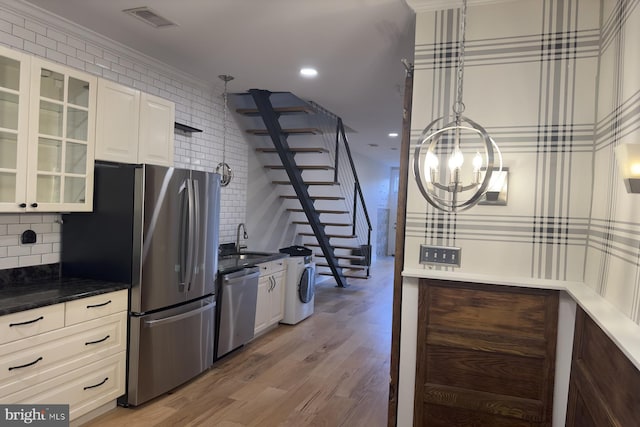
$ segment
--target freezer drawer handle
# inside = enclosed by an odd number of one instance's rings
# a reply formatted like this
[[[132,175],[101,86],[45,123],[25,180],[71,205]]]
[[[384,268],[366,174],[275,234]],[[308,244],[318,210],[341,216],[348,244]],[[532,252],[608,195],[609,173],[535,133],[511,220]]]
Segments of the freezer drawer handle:
[[[216,303],[212,302],[196,310],[191,311],[170,317],[157,320],[152,320],[144,321],[144,326],[150,328],[160,326],[164,324],[169,323],[175,322],[186,318],[194,316],[208,310],[213,307],[214,307]]]
[[[87,305],[86,307],[87,309],[101,307],[105,306],[111,303],[113,301],[109,300],[103,303],[91,305]]]
[[[8,370],[11,371],[17,369],[25,368],[34,365],[40,361],[44,359],[43,358],[42,356],[40,357],[34,361],[33,362],[18,366],[9,367]]]
[[[97,340],[93,341],[85,342],[85,345],[89,345],[96,344],[103,342],[110,338],[110,335],[106,335],[104,338]]]
[[[16,323],[10,323],[9,326],[10,327],[26,325],[34,323],[44,319],[44,317],[42,316],[38,317],[38,318],[28,321]]]
[[[105,377],[104,380],[97,384],[89,386],[86,386],[82,389],[85,390],[86,390],[98,387],[106,383],[107,382],[109,378],[107,377]]]

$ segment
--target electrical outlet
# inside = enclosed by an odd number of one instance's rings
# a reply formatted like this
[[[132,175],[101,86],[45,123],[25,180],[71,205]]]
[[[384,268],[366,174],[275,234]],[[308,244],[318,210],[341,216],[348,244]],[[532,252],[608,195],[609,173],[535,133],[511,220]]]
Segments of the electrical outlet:
[[[461,266],[461,248],[456,247],[425,245],[420,245],[420,258],[419,262],[422,264],[435,265]]]

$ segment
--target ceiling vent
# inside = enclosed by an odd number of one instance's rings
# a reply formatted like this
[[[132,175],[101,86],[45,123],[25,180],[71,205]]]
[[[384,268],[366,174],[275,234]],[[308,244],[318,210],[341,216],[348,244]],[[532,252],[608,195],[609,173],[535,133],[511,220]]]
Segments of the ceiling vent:
[[[167,27],[176,26],[177,24],[159,15],[154,11],[148,7],[138,7],[136,8],[126,9],[122,11],[156,28],[163,28]]]

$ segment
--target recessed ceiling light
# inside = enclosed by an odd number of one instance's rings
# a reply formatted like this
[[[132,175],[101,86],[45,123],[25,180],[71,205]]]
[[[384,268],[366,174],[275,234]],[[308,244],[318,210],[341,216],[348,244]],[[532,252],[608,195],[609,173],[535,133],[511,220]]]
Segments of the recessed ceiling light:
[[[387,135],[392,138],[398,137],[398,133],[396,132],[392,132]]]
[[[372,143],[367,144],[371,147],[378,147],[378,144]]]
[[[318,73],[316,69],[308,67],[306,67],[300,69],[300,73],[303,77],[310,78],[316,77]]]

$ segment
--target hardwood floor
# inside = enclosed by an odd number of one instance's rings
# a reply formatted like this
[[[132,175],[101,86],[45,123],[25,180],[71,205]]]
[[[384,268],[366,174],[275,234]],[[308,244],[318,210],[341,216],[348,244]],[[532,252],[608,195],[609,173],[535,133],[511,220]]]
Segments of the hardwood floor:
[[[86,426],[110,427],[161,426],[213,426],[228,427],[251,426],[331,426],[387,426],[387,420],[393,279],[393,258],[381,258],[373,266],[369,280],[350,279],[351,287],[344,289],[336,288],[333,280],[325,281],[316,288],[315,314],[295,326],[282,325],[253,341],[238,351],[217,362],[210,370],[172,392],[136,408],[118,408],[90,422]]]

